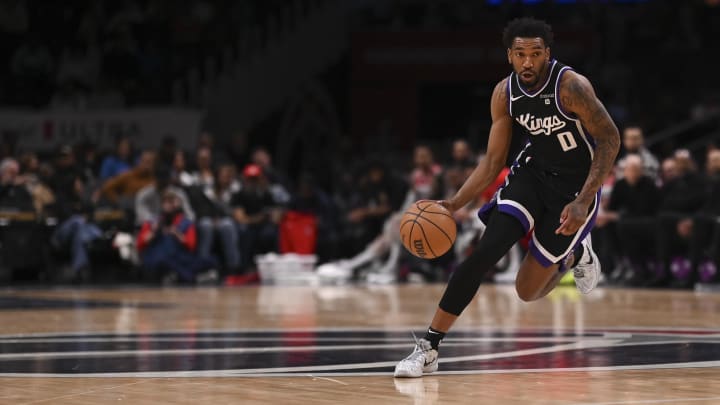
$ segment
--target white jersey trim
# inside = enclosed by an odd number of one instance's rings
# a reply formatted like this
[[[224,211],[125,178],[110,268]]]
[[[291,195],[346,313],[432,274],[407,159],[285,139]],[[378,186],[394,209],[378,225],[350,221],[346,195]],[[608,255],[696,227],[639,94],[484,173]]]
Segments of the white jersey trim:
[[[579,238],[595,214],[599,207],[598,198],[598,194],[596,194],[594,200],[594,205],[592,210],[591,210],[582,226],[578,229],[572,241],[569,245],[565,252],[558,256],[553,255],[540,244],[535,232],[532,233],[532,237],[534,244],[545,258],[554,263],[558,263],[568,255],[577,244],[579,242]]]

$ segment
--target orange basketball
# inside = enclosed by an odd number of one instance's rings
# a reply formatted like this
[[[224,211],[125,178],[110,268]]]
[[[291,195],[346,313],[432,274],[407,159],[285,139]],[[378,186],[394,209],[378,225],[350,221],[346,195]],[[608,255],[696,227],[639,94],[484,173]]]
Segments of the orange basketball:
[[[417,201],[404,214],[400,223],[400,233],[402,242],[406,249],[416,256],[421,258],[430,259],[442,256],[452,247],[456,237],[456,223],[449,211],[441,205],[432,201]]]

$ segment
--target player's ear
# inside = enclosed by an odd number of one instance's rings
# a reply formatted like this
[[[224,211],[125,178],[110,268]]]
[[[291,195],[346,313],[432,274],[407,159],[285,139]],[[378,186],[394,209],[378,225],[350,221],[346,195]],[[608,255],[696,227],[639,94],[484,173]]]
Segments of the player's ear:
[[[511,54],[512,50],[509,48],[507,49],[507,53],[508,63],[511,64],[512,64]]]
[[[551,58],[551,51],[550,47],[546,47],[545,50],[546,56],[546,60],[548,63]]]

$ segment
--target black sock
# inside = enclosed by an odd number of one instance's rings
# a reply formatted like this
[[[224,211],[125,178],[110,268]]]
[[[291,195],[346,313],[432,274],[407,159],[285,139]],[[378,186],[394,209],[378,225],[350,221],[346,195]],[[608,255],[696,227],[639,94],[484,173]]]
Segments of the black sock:
[[[430,326],[424,337],[424,339],[430,341],[432,349],[438,350],[439,344],[445,336],[445,333],[436,330],[431,327]]]
[[[570,268],[571,268],[578,264],[582,257],[584,253],[584,247],[582,243],[579,243],[575,249],[573,250],[574,262]]]

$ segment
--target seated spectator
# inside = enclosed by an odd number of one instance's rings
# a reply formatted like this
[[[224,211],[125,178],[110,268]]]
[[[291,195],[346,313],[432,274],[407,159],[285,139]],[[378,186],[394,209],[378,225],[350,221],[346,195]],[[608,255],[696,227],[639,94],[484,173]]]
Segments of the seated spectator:
[[[47,177],[40,175],[41,169],[36,153],[26,153],[21,158],[21,172],[22,182],[27,188],[32,197],[35,210],[37,214],[43,214],[47,206],[55,202],[54,194],[50,187],[45,183]]]
[[[286,177],[278,170],[272,166],[272,158],[267,149],[261,147],[254,150],[251,156],[251,161],[250,163],[258,165],[262,170],[270,185],[271,192],[272,192],[277,203],[287,204],[289,202],[291,197],[287,189],[289,183]]]
[[[430,148],[425,145],[419,145],[415,147],[414,156],[414,168],[410,175],[410,181],[413,194],[411,198],[415,201],[423,199],[430,199],[437,200],[442,199],[443,195],[442,174],[442,167],[434,162],[433,154]]]
[[[141,259],[143,268],[151,275],[161,280],[167,284],[173,283],[178,280],[183,282],[212,281],[218,276],[213,269],[215,263],[194,254],[196,246],[196,232],[194,223],[183,214],[181,198],[172,190],[168,189],[162,194],[161,205],[161,213],[158,217],[143,223],[137,238],[137,246]]]
[[[162,138],[160,147],[158,151],[158,160],[161,165],[171,167],[178,151],[177,140],[174,136],[166,135]]]
[[[659,191],[652,178],[644,174],[643,160],[639,155],[633,154],[626,156],[623,177],[614,184],[606,212],[598,215],[597,221],[599,225],[607,226],[610,233],[606,243],[610,244],[620,259],[621,266],[610,277],[615,280],[634,284],[641,281],[643,277],[647,278],[647,262],[654,257],[655,238],[654,234],[655,218],[660,198]]]
[[[649,177],[655,181],[658,177],[659,164],[657,158],[644,146],[644,138],[642,129],[637,126],[629,126],[623,130],[623,156],[618,162],[616,168],[616,179],[622,178],[625,161],[625,156],[632,154],[639,155],[643,163],[644,175]]]
[[[134,168],[110,179],[105,182],[95,196],[96,200],[103,198],[113,204],[118,205],[124,208],[129,208],[134,206],[135,195],[143,188],[154,182],[155,152],[147,150],[142,153],[138,162]]]
[[[0,211],[34,211],[33,199],[25,185],[23,184],[19,175],[20,168],[18,162],[12,158],[5,158],[0,163]]]
[[[218,168],[214,186],[206,188],[203,192],[205,207],[199,215],[198,226],[198,254],[202,257],[209,258],[213,257],[212,250],[216,240],[219,241],[224,260],[223,264],[225,272],[230,275],[237,275],[240,271],[240,257],[237,227],[233,219],[230,206],[233,195],[240,190],[240,185],[235,178],[235,167],[231,165],[223,165]]]
[[[132,146],[129,138],[125,136],[117,138],[114,154],[111,155],[104,158],[101,165],[99,178],[101,182],[103,182],[126,172],[131,169],[132,151]]]
[[[314,216],[317,225],[316,232],[316,253],[320,263],[338,258],[339,249],[338,245],[339,239],[339,235],[338,212],[330,197],[321,189],[317,185],[314,178],[309,173],[303,173],[300,177],[297,188],[288,207],[288,214],[294,212]]]
[[[467,177],[470,173],[477,165],[477,160],[473,154],[473,152],[466,140],[462,139],[458,139],[453,142],[452,149],[451,160],[448,166],[463,171],[463,177]]]
[[[202,146],[197,150],[196,161],[196,166],[197,170],[191,173],[191,177],[184,183],[181,185],[185,187],[195,186],[199,186],[203,188],[212,187],[214,183],[214,176],[212,158],[212,151],[210,147],[206,147]]]
[[[181,150],[177,150],[174,155],[171,167],[172,169],[172,183],[177,186],[188,186],[192,183],[193,179],[191,174],[186,170],[186,157],[185,152]]]
[[[687,238],[689,237],[692,217],[703,205],[705,196],[705,190],[703,178],[696,173],[694,164],[688,150],[679,150],[674,153],[674,158],[677,169],[677,176],[669,180],[661,189],[661,200],[655,233],[656,239],[656,254],[655,275],[649,284],[654,286],[666,284],[669,280],[670,274],[671,259],[681,257],[687,254]]]
[[[359,178],[357,186],[349,201],[349,208],[346,218],[347,223],[344,228],[343,244],[344,250],[342,255],[348,257],[355,254],[381,233],[383,225],[394,209],[399,206],[396,193],[398,189],[392,180],[385,165],[379,161],[373,161],[368,164],[365,172]]]
[[[246,273],[254,266],[253,259],[256,254],[272,251],[277,251],[278,237],[278,225],[281,215],[278,204],[274,199],[269,187],[269,182],[258,165],[250,164],[243,169],[243,186],[239,193],[234,194],[230,202],[233,212],[233,216],[239,225],[239,235],[241,250],[242,265]]]
[[[93,205],[89,200],[85,182],[79,172],[70,170],[64,172],[63,167],[67,169],[71,167],[60,164],[55,173],[53,183],[56,200],[52,210],[59,224],[51,238],[51,242],[54,248],[62,252],[69,252],[71,259],[72,279],[76,282],[85,282],[89,280],[91,275],[91,265],[88,252],[89,244],[102,236],[102,230],[92,222]]]
[[[693,279],[697,278],[705,282],[718,280],[717,272],[720,261],[720,149],[712,149],[707,153],[706,173],[705,202],[698,212],[694,215],[692,220],[689,253],[692,268],[695,273]]]
[[[194,220],[195,215],[185,192],[180,188],[171,184],[171,170],[165,167],[161,166],[155,169],[154,182],[146,186],[139,191],[135,198],[135,220],[138,225],[158,217],[161,211],[161,197],[165,191],[170,190],[176,194],[181,201],[184,215],[190,220]]]

